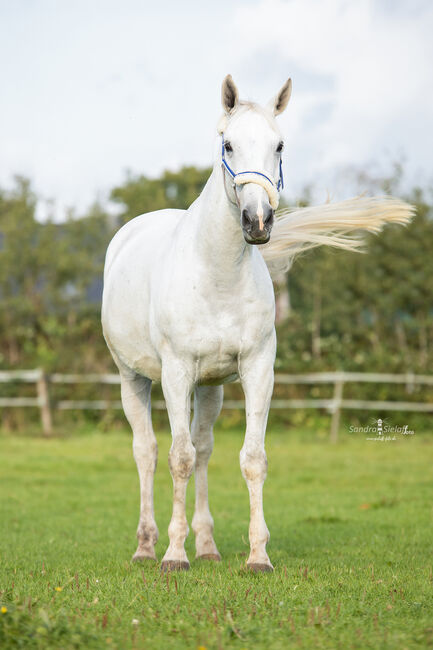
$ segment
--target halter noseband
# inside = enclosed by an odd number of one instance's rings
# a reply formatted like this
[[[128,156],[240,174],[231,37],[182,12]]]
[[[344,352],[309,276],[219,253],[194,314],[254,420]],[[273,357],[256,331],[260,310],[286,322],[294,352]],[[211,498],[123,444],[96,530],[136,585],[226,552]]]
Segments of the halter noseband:
[[[279,167],[279,179],[277,184],[268,176],[262,172],[256,171],[244,171],[235,173],[228,164],[225,157],[225,147],[224,134],[222,134],[222,151],[221,155],[224,178],[224,187],[225,185],[225,172],[226,170],[234,181],[233,187],[235,192],[237,203],[239,205],[235,186],[252,182],[253,184],[255,182],[263,187],[267,192],[270,200],[271,206],[274,210],[278,207],[279,193],[284,187],[282,165],[282,158],[280,154]],[[250,176],[259,176],[260,179],[253,180]]]

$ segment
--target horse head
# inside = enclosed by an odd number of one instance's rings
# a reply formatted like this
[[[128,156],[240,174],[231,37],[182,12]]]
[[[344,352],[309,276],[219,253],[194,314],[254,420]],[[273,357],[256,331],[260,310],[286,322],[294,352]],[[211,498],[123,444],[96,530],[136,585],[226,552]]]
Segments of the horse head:
[[[288,79],[276,96],[264,108],[252,102],[240,101],[238,91],[231,75],[226,75],[222,85],[222,102],[224,114],[219,123],[218,128],[221,138],[221,160],[224,182],[229,200],[239,208],[240,222],[245,240],[250,244],[263,244],[269,241],[274,220],[274,212],[278,206],[279,193],[283,186],[282,165],[282,154],[284,143],[275,117],[284,111],[289,101],[291,93],[291,79]],[[231,194],[227,189],[227,176],[232,179]]]

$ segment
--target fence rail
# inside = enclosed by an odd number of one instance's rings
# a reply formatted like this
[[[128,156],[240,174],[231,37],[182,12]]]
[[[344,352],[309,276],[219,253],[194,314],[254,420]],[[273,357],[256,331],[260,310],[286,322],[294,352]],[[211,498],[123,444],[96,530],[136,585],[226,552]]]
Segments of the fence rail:
[[[344,384],[355,383],[384,383],[405,385],[408,393],[412,393],[415,387],[420,385],[433,386],[433,375],[416,375],[412,373],[399,374],[346,372],[338,371],[304,374],[275,374],[275,385],[306,385],[333,384],[333,397],[326,399],[275,399],[270,406],[275,409],[302,409],[309,408],[326,410],[332,415],[330,438],[333,443],[337,441],[341,411],[346,409],[384,411],[433,412],[433,402],[391,401],[343,399]],[[122,408],[120,400],[60,400],[52,402],[50,398],[50,384],[105,384],[116,385],[120,384],[120,377],[116,374],[62,374],[56,373],[48,375],[41,369],[21,370],[0,371],[0,383],[10,383],[19,382],[36,384],[36,397],[0,397],[0,408],[21,407],[35,407],[40,410],[41,422],[44,433],[49,436],[52,432],[52,409],[65,410],[101,410]],[[244,409],[243,400],[225,400],[222,407],[226,409]],[[151,407],[162,410],[166,403],[162,400],[154,400]]]

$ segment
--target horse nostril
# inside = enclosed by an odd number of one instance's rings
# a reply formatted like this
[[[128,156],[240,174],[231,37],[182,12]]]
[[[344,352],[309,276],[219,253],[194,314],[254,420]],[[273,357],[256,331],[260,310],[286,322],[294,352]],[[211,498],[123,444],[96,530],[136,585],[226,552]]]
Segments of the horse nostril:
[[[251,228],[252,222],[252,220],[249,212],[246,208],[242,210],[242,227],[245,228]]]
[[[265,218],[264,221],[264,225],[270,227],[268,226],[272,226],[274,218],[274,210],[270,207],[269,207]]]

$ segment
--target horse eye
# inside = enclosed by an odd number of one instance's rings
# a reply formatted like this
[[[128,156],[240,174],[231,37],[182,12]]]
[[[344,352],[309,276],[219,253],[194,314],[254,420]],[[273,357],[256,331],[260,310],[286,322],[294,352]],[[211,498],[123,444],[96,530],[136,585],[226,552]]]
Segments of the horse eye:
[[[276,151],[277,153],[281,153],[284,147],[284,143],[281,141],[278,145]]]
[[[231,146],[230,142],[225,142],[224,146],[227,153],[229,153],[233,151],[232,144]]]

